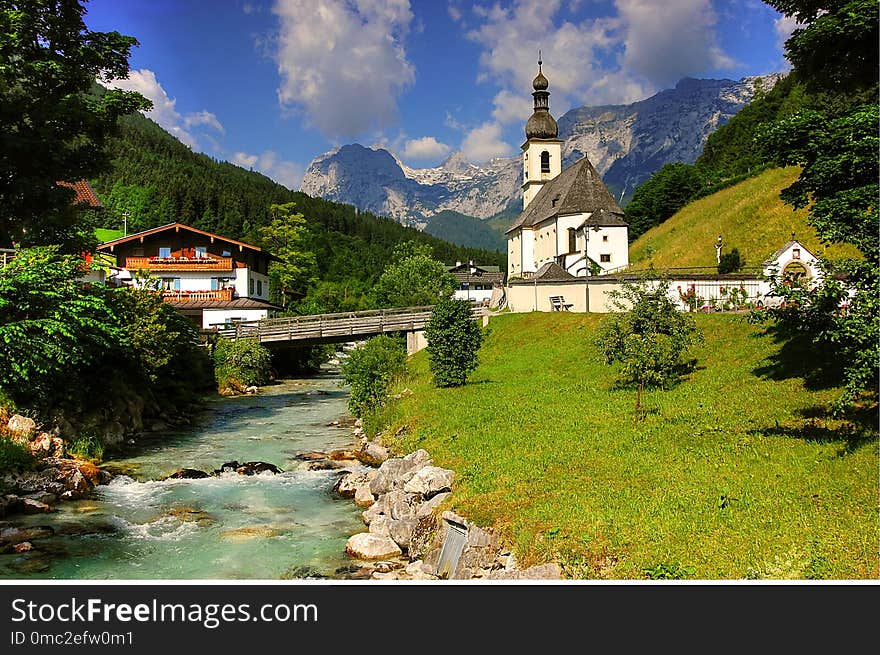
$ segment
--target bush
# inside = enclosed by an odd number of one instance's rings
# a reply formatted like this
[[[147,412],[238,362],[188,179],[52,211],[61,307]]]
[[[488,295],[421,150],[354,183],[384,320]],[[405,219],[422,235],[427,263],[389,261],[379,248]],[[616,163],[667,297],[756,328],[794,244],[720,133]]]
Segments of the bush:
[[[98,437],[90,433],[83,433],[67,445],[66,449],[68,453],[82,457],[86,459],[92,459],[99,460],[103,459],[104,451],[104,445]]]
[[[230,340],[222,337],[217,340],[214,351],[215,373],[219,389],[265,385],[272,379],[271,356],[268,350],[256,340],[250,339]]]
[[[351,352],[341,367],[344,382],[350,385],[349,409],[354,416],[361,417],[381,406],[387,398],[388,388],[396,376],[405,369],[406,349],[400,341],[389,336],[381,335],[368,340],[364,345]]]
[[[744,266],[745,262],[742,258],[737,248],[733,248],[730,252],[722,255],[718,264],[717,269],[719,274],[734,273],[741,270]]]
[[[434,378],[435,385],[439,387],[453,387],[465,384],[468,374],[478,366],[478,352],[484,337],[482,329],[473,318],[471,304],[465,300],[447,298],[436,305],[426,328],[425,333],[428,343],[429,366]]]
[[[0,473],[13,470],[17,470],[29,468],[33,465],[34,461],[32,456],[25,445],[12,440],[5,436],[0,435]],[[0,491],[2,491],[2,483],[0,483]]]

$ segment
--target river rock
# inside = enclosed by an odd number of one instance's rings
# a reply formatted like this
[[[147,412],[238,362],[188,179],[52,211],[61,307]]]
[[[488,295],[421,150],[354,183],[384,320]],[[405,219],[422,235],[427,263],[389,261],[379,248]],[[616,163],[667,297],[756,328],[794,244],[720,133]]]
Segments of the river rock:
[[[329,459],[334,461],[353,460],[357,460],[357,451],[346,449],[339,449],[329,452]]]
[[[242,528],[227,530],[220,533],[221,538],[235,541],[239,541],[279,536],[282,532],[281,530],[271,526],[252,526]]]
[[[367,442],[362,449],[356,452],[356,458],[363,463],[372,466],[379,466],[389,458],[389,453],[386,448],[374,442]]]
[[[33,546],[30,542],[26,541],[20,543],[13,546],[13,552],[18,553],[27,552],[33,550]]]
[[[7,426],[7,430],[11,438],[20,442],[27,442],[33,437],[37,430],[36,422],[31,418],[16,414],[9,419]]]
[[[282,471],[274,465],[266,462],[255,461],[253,462],[247,462],[236,468],[236,472],[242,475],[257,475],[268,471],[273,474],[280,474]]]
[[[416,472],[410,480],[403,487],[405,492],[421,494],[425,499],[429,499],[433,496],[441,492],[450,490],[455,474],[453,470],[432,466],[425,466]]]
[[[309,451],[311,452],[300,453],[295,455],[294,459],[302,461],[315,461],[324,460],[328,458],[327,454],[319,451]]]
[[[0,530],[0,544],[16,544],[52,536],[54,532],[53,528],[49,526],[17,527],[13,526]]]
[[[402,488],[424,464],[417,460],[408,460],[401,458],[393,458],[387,460],[380,466],[376,477],[371,483],[371,491],[377,496],[388,492],[394,489]]]
[[[23,498],[21,504],[21,511],[25,514],[30,514],[49,513],[54,510],[47,504],[31,498]]]
[[[188,468],[183,468],[163,478],[164,480],[171,479],[202,479],[210,477],[208,473],[200,470]]]
[[[450,492],[442,492],[433,496],[428,500],[420,505],[417,511],[416,517],[420,519],[423,518],[430,517],[439,506],[450,496]]]
[[[244,393],[249,395],[253,395],[257,394],[258,390],[257,386],[252,385],[248,386],[244,389]]]
[[[348,473],[339,479],[334,487],[334,491],[345,497],[354,497],[358,487],[366,483],[368,484],[376,475],[375,469],[370,471],[361,473],[354,472]]]
[[[418,522],[413,518],[405,518],[407,519],[391,520],[389,527],[389,536],[402,548],[408,548],[411,542],[413,532]]]
[[[362,513],[362,519],[365,525],[369,526],[373,520],[374,520],[382,514],[377,504],[373,504]]]
[[[236,470],[240,465],[239,461],[234,460],[229,462],[223,463],[219,469],[215,469],[212,475],[220,475],[224,473],[231,473],[236,472]]]
[[[384,559],[401,555],[402,551],[394,541],[389,537],[368,533],[360,533],[352,536],[346,544],[345,553],[356,558],[369,560],[376,559]]]
[[[375,500],[370,488],[370,483],[366,482],[357,487],[354,497],[355,503],[360,507],[369,507],[374,504]]]
[[[390,536],[390,527],[391,519],[384,515],[379,515],[369,523],[369,533],[381,536]]]

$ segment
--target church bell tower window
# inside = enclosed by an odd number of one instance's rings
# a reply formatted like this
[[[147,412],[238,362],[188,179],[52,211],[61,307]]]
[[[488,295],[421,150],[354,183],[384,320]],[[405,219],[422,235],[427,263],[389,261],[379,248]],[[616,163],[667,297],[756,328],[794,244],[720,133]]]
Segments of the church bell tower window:
[[[551,171],[550,166],[550,153],[547,151],[542,151],[540,156],[541,162],[540,169],[542,173],[548,173]]]

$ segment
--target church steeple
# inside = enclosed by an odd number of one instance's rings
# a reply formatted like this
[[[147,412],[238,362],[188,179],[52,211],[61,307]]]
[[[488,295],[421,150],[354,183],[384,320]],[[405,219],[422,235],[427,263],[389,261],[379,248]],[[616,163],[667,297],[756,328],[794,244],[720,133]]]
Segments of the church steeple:
[[[534,109],[525,126],[526,141],[523,145],[523,203],[525,208],[546,183],[561,173],[561,142],[558,138],[558,126],[549,111],[549,82],[542,70],[542,58],[539,50],[538,57],[538,73],[533,82]]]
[[[542,58],[539,50],[538,67],[538,73],[533,82],[533,90],[534,105],[533,114],[528,121],[525,128],[526,138],[554,139],[558,137],[558,125],[549,112],[549,82],[542,72]]]

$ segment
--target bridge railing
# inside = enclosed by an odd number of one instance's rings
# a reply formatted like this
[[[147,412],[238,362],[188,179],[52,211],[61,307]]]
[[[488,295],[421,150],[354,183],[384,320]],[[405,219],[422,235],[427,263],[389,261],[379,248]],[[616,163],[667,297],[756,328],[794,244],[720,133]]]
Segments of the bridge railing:
[[[421,330],[427,325],[434,307],[430,306],[413,307],[301,316],[294,316],[236,322],[230,325],[218,326],[216,332],[230,339],[255,338],[261,341],[290,341],[333,338],[351,336],[353,340],[375,334]],[[482,316],[486,311],[482,308],[474,308],[474,318]]]

